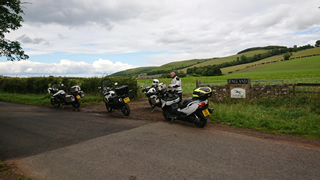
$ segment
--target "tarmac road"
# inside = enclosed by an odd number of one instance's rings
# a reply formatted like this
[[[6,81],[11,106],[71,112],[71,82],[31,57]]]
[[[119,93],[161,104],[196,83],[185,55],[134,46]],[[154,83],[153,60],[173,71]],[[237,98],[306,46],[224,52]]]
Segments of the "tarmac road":
[[[26,176],[34,180],[41,179],[143,179],[320,179],[320,149],[316,147],[307,147],[297,144],[296,145],[257,138],[220,131],[214,131],[207,129],[202,129],[180,123],[169,124],[163,121],[154,121],[136,120],[128,118],[115,118],[106,114],[75,112],[65,110],[7,103],[0,102],[0,158],[14,163],[19,170]]]

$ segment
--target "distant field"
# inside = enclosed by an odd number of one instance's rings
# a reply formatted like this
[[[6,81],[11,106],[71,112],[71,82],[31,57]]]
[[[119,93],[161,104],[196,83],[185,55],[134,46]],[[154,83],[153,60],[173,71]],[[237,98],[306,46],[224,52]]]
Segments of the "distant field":
[[[250,74],[255,73],[274,73],[293,72],[291,73],[298,72],[302,72],[313,71],[320,72],[320,56],[313,56],[315,57],[310,57],[285,61],[284,61],[262,65],[249,68],[238,73],[246,73]]]
[[[245,55],[247,57],[251,57],[255,55],[256,54],[262,54],[267,52],[267,50],[255,50],[253,51],[247,52],[240,54],[230,56],[219,58],[212,59],[204,62],[202,63],[197,64],[187,68],[182,69],[182,71],[186,72],[188,68],[197,67],[212,65],[216,65],[221,64],[226,62],[230,62],[238,59],[236,58],[239,57],[239,58],[243,55]]]
[[[233,73],[247,68],[248,67],[254,66],[267,64],[270,63],[276,63],[281,61],[282,59],[283,61],[283,55],[279,55],[277,56],[273,56],[256,62],[245,64],[235,66],[224,68],[221,69],[222,73],[225,74]],[[316,47],[318,48],[314,48],[302,51],[292,53],[292,54],[291,58],[295,58],[305,56],[307,55],[320,54],[320,47]],[[320,56],[317,57],[320,59]]]

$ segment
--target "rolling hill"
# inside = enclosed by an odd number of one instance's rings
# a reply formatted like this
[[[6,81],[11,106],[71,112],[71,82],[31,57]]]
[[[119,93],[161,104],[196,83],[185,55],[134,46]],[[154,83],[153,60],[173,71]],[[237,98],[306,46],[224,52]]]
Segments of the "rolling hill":
[[[266,46],[264,50],[264,47],[250,48],[242,51],[235,55],[224,57],[219,58],[201,59],[197,59],[181,61],[174,62],[166,64],[161,66],[147,67],[141,67],[122,71],[112,74],[112,76],[138,76],[150,74],[153,75],[160,74],[164,74],[174,70],[175,71],[180,71],[185,73],[188,68],[209,66],[210,65],[220,65],[223,63],[236,61],[236,60],[241,58],[241,56],[252,57],[259,54],[270,54],[270,46]],[[221,68],[222,74],[229,74],[241,71],[248,68],[252,68],[256,66],[266,65],[265,64],[281,62],[283,59],[283,54],[279,54],[281,55],[276,55],[269,57],[250,63]],[[309,56],[318,55],[319,58],[320,52],[320,47],[313,48],[294,52],[293,51],[290,58],[293,59]],[[283,46],[271,46],[274,47],[283,48]]]

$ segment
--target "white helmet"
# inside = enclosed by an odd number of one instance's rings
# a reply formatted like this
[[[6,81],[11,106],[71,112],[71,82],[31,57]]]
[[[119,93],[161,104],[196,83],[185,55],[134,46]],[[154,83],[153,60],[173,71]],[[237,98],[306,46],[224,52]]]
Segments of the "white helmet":
[[[158,84],[159,82],[159,80],[157,79],[153,79],[153,81],[152,85],[154,86]]]

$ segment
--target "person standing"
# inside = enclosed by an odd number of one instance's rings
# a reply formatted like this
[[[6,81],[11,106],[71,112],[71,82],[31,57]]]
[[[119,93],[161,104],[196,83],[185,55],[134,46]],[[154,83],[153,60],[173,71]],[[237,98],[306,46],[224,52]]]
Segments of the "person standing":
[[[170,85],[169,83],[169,88],[171,88],[176,91],[180,98],[180,103],[182,100],[182,92],[181,83],[181,79],[174,73],[176,72],[171,72],[170,77],[171,75],[172,80]]]

